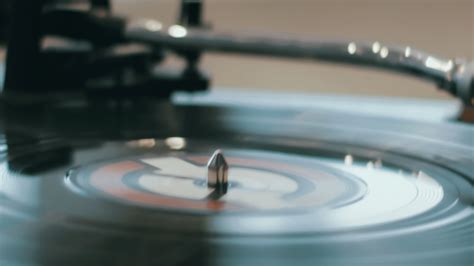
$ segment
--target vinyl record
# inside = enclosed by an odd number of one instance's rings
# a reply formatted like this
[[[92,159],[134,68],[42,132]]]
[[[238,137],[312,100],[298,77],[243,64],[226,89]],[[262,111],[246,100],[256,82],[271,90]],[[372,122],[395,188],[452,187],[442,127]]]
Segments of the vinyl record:
[[[471,265],[473,250],[473,164],[472,127],[457,124],[414,122],[316,110],[310,111],[140,103],[116,104],[100,104],[86,107],[66,106],[26,110],[7,110],[2,113],[2,153],[0,184],[0,260],[2,265],[314,265],[365,265],[373,263],[387,265]],[[228,165],[228,182],[225,193],[208,187],[207,163],[214,151],[220,149]]]

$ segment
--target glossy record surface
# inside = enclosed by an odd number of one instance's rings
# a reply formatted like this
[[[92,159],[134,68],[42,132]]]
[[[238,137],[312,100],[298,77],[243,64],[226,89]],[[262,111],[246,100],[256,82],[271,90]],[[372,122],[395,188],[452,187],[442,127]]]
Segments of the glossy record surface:
[[[50,107],[26,111],[5,110],[2,114],[3,145],[0,184],[0,262],[10,265],[138,265],[143,264],[262,265],[313,265],[319,263],[334,265],[348,265],[374,263],[420,265],[424,264],[455,265],[472,265],[473,242],[472,209],[473,158],[472,127],[458,124],[413,122],[360,116],[334,112],[222,107],[140,103],[119,105],[101,103],[87,108],[70,106]],[[223,149],[230,166],[228,194],[215,198],[205,185],[205,165],[207,159],[217,147]]]

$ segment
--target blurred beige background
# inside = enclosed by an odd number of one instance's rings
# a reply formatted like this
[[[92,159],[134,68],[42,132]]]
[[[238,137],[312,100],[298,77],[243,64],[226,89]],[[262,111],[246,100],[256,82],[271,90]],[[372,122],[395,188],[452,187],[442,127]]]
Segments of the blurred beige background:
[[[205,5],[205,18],[218,30],[269,31],[287,32],[297,36],[314,36],[320,38],[329,38],[376,41],[388,44],[401,44],[413,46],[448,58],[463,57],[473,59],[474,49],[474,0],[206,0]],[[351,94],[442,98],[447,96],[433,88],[433,84],[397,75],[342,66],[296,61],[217,54],[205,55],[202,65],[213,75],[213,87],[238,87],[244,89],[262,88],[266,89],[323,92]],[[115,0],[115,11],[133,16],[142,16],[156,18],[166,23],[173,23],[177,14],[179,0]]]

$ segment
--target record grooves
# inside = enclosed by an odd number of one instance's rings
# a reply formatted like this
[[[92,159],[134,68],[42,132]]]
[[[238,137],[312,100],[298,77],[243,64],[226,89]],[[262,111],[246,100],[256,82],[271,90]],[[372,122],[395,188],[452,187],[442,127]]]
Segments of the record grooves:
[[[144,114],[138,110],[106,113],[83,124],[60,119],[64,112],[54,112],[48,115],[26,118],[43,124],[41,131],[31,131],[24,121],[6,122],[7,157],[2,164],[2,247],[9,245],[10,254],[31,254],[24,258],[53,266],[77,257],[77,265],[106,262],[110,252],[119,257],[120,250],[128,249],[127,262],[140,261],[141,252],[156,254],[156,262],[181,263],[183,247],[199,247],[188,259],[200,259],[202,264],[219,264],[225,261],[244,265],[260,259],[281,265],[289,262],[283,251],[299,255],[291,260],[303,265],[316,262],[344,265],[350,261],[359,264],[387,262],[415,265],[426,262],[441,265],[454,261],[460,264],[470,260],[472,227],[472,176],[463,176],[451,169],[466,173],[472,163],[465,158],[453,166],[432,152],[433,137],[420,139],[415,133],[442,125],[420,123],[418,128],[409,126],[410,122],[399,121],[398,127],[410,127],[413,131],[398,135],[390,132],[390,151],[386,149],[384,129],[374,118],[331,115],[333,121],[316,130],[319,117],[326,117],[325,111],[313,112],[313,119],[295,120],[290,117],[301,117],[302,112],[288,111],[278,123],[270,110],[247,120],[251,108],[241,113],[239,108],[178,106],[167,110],[185,119],[174,119],[175,128],[190,128],[180,136],[158,130],[165,121],[149,113],[145,117],[122,115],[126,113]],[[209,190],[206,185],[206,163],[215,148],[221,148],[229,166],[229,188],[226,194],[216,200],[208,199]],[[446,142],[441,136],[436,140],[448,155],[463,157],[468,146],[462,146],[463,136],[472,132],[460,126],[455,134],[460,137]],[[347,144],[345,138],[354,134],[374,134],[371,127],[375,127],[379,142]],[[344,134],[332,135],[347,118],[362,122],[356,131],[345,130]],[[81,128],[96,125],[101,121],[116,121],[94,129],[94,133],[83,134]],[[254,125],[256,118],[263,127],[270,128],[275,124],[288,126],[268,130],[264,136]],[[61,244],[67,239],[87,245],[89,251]],[[418,151],[406,154],[407,142]],[[299,136],[284,137],[286,132],[298,131]],[[145,121],[150,131],[137,125],[137,121]],[[76,114],[87,114],[87,109],[75,109]],[[138,246],[131,247],[133,239],[140,239]],[[374,255],[381,246],[385,255]],[[48,130],[48,138],[41,137],[43,130]],[[199,117],[191,126],[189,117]],[[10,135],[17,139],[10,145],[8,139]],[[165,253],[155,252],[167,245]],[[107,132],[115,132],[110,139]],[[216,115],[208,116],[211,109]],[[238,122],[238,130],[232,128]]]

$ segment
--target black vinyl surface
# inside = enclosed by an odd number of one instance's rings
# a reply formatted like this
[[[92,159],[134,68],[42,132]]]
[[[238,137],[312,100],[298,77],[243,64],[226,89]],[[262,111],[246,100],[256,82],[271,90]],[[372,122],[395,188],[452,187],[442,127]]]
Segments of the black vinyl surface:
[[[473,203],[474,161],[473,126],[454,123],[429,123],[361,116],[320,110],[305,111],[299,110],[176,105],[167,102],[153,103],[147,102],[131,103],[102,102],[90,105],[47,106],[24,109],[3,108],[1,112],[0,213],[0,265],[373,265],[472,265],[474,248]],[[205,213],[136,204],[101,195],[88,187],[70,183],[77,171],[84,173],[93,167],[129,158],[200,155],[207,154],[218,148],[228,151],[229,157],[268,160],[320,171],[332,182],[335,177],[345,180],[340,186],[351,188],[344,197],[322,206],[271,211],[257,209],[236,213],[216,210]],[[422,211],[413,210],[421,205],[409,203],[395,217],[391,211],[384,217],[360,218],[357,212],[348,213],[337,221],[328,219],[335,212],[365,199],[375,191],[368,179],[356,179],[357,171],[343,170],[349,154],[355,165],[373,166],[373,162],[382,162],[384,166],[373,171],[399,172],[418,189],[413,202],[434,205]],[[433,181],[438,193],[421,198],[421,186],[430,189]],[[427,175],[431,181],[415,180]],[[316,197],[321,182],[315,184]]]

